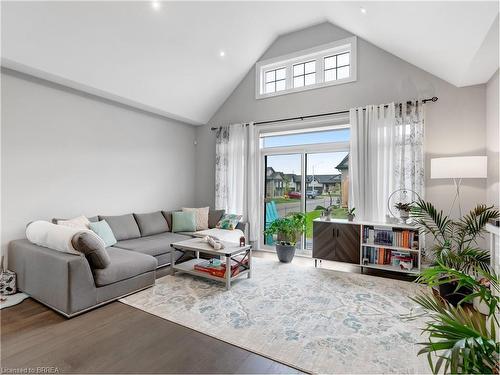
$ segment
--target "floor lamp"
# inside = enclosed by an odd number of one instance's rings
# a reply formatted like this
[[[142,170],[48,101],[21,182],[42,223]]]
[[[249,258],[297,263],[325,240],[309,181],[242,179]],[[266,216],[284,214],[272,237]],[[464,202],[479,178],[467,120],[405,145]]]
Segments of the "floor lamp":
[[[460,187],[462,179],[477,178],[487,178],[487,156],[457,156],[455,157],[449,157],[435,158],[431,159],[431,179],[453,179],[456,193],[448,215],[450,215],[456,202],[458,201],[459,213],[460,217],[462,217],[460,195]]]

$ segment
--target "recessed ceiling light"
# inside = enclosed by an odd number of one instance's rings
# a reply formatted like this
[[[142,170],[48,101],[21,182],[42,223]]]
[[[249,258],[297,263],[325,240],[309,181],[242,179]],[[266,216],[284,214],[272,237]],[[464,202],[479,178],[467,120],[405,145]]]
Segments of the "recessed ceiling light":
[[[219,54],[220,57],[224,57],[225,55],[225,51],[220,51]]]
[[[362,8],[361,6],[360,11],[362,14],[366,14],[367,12],[367,11],[363,6]]]
[[[151,5],[154,10],[159,10],[161,8],[161,4],[160,1],[152,1]]]

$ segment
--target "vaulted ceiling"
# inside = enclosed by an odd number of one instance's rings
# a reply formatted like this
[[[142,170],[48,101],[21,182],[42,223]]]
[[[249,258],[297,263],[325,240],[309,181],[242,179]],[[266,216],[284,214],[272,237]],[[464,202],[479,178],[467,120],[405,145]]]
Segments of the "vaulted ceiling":
[[[161,2],[86,2],[2,1],[2,65],[192,124],[206,123],[234,89],[252,66],[279,35],[322,22],[328,21],[457,86],[485,83],[498,68],[498,2],[461,2]]]

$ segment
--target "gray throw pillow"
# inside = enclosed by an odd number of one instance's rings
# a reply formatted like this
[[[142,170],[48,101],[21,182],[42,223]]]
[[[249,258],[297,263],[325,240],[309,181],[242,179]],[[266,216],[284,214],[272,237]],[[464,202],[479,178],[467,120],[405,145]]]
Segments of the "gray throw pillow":
[[[161,211],[151,213],[139,214],[133,213],[136,220],[140,230],[141,236],[148,236],[161,233],[166,232],[170,230],[167,222]]]
[[[217,224],[225,213],[225,209],[217,210],[209,209],[208,225],[210,229],[215,228]]]
[[[103,269],[107,267],[111,262],[109,255],[104,247],[101,242],[92,235],[88,233],[81,233],[75,235],[72,239],[72,244],[75,249],[79,252],[85,255],[88,261],[92,268],[97,269]]]
[[[111,229],[117,241],[119,241],[141,237],[140,231],[133,214],[125,214],[127,215],[113,216],[105,216],[99,215],[99,219],[107,222]]]

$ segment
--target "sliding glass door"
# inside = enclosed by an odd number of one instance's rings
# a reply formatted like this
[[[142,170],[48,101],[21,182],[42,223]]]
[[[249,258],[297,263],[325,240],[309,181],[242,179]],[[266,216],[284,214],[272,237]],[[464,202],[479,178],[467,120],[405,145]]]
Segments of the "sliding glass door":
[[[279,154],[275,155],[265,155],[265,205],[264,209],[265,213],[265,226],[266,228],[275,220],[297,212],[303,212],[302,207],[301,168],[302,170],[303,156],[300,154]],[[264,241],[265,245],[274,245],[274,240],[272,236],[265,236]]]
[[[348,152],[322,152],[318,153],[305,153],[306,163],[305,210],[306,216],[305,251],[306,255],[310,255],[312,251],[312,234],[313,220],[320,217],[322,211],[326,208],[330,208],[333,217],[338,218],[347,218],[348,182],[347,164]]]
[[[306,231],[297,244],[297,255],[312,256],[312,242],[313,220],[321,216],[321,211],[329,207],[334,218],[346,218],[348,195],[348,150],[349,130],[346,126],[325,131],[306,131],[290,134],[274,134],[266,136],[261,136],[261,145],[263,172],[264,198],[262,203],[263,219],[262,232],[275,220],[300,211],[306,215]],[[276,237],[263,235],[261,242],[262,249],[273,250]]]

